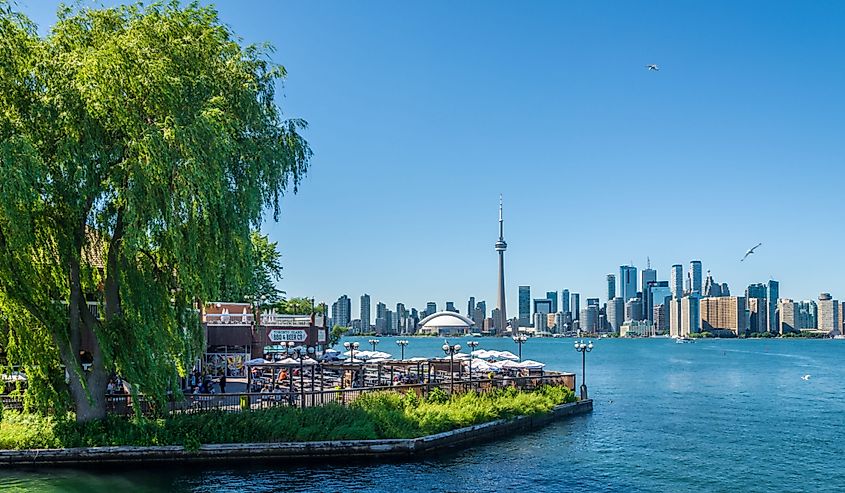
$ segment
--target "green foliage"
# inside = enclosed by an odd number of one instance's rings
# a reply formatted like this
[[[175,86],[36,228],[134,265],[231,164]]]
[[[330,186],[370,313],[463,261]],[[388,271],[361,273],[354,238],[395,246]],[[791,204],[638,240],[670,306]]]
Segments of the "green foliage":
[[[350,329],[349,327],[343,327],[339,325],[335,325],[330,332],[328,340],[328,345],[331,347],[335,346],[340,340]]]
[[[57,418],[7,410],[0,424],[0,449],[134,445],[163,445],[178,444],[195,451],[202,444],[392,438],[412,438],[503,418],[548,412],[556,405],[575,401],[574,393],[565,387],[546,386],[529,393],[511,388],[482,394],[468,393],[445,399],[438,392],[436,398],[421,399],[413,393],[405,394],[390,391],[364,394],[347,407],[334,404],[308,408],[282,407],[239,413],[216,411],[194,414],[181,414],[161,419],[108,417],[102,420],[78,423],[69,415]]]
[[[278,249],[278,242],[270,242],[268,236],[253,230],[250,237],[249,261],[252,267],[250,275],[244,279],[231,279],[225,275],[221,275],[219,300],[231,301],[254,300],[261,307],[277,304],[281,299],[282,292],[276,286],[275,282],[281,280],[281,254]]]
[[[282,314],[290,314],[295,315],[299,314],[324,313],[326,306],[324,303],[314,304],[314,300],[312,298],[300,297],[295,297],[293,298],[281,300],[276,306],[277,311]]]
[[[11,364],[22,366],[29,377],[28,406],[40,409],[61,410],[69,389],[79,420],[104,416],[103,394],[109,373],[116,371],[145,394],[161,401],[176,381],[174,368],[184,374],[200,349],[203,334],[194,306],[219,297],[221,276],[231,284],[273,294],[272,279],[280,270],[276,245],[255,234],[267,208],[278,218],[281,197],[300,183],[312,153],[299,132],[306,127],[301,120],[284,120],[275,102],[276,83],[285,76],[284,68],[270,61],[268,47],[244,46],[212,7],[174,2],[104,8],[62,7],[57,22],[43,38],[33,23],[5,2],[0,2],[0,124],[0,310],[6,318],[3,344]],[[89,316],[87,301],[99,302],[99,317]],[[83,373],[81,351],[87,351],[93,364]],[[69,388],[65,385],[63,365],[71,375]]]

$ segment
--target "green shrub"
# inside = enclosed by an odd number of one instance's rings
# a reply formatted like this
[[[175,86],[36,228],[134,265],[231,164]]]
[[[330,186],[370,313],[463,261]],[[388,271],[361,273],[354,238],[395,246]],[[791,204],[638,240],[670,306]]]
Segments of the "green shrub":
[[[71,414],[52,417],[7,410],[0,423],[0,449],[14,449],[128,445],[181,445],[190,450],[198,450],[201,444],[399,438],[411,438],[510,417],[548,412],[557,404],[575,401],[574,393],[565,387],[545,386],[531,392],[521,391],[511,387],[482,394],[469,393],[451,396],[439,389],[432,390],[424,401],[412,393],[402,394],[392,391],[363,394],[347,407],[336,404],[307,408],[284,407],[242,412],[211,411],[197,414],[178,414],[163,419],[108,417],[103,420],[81,424],[76,422]]]

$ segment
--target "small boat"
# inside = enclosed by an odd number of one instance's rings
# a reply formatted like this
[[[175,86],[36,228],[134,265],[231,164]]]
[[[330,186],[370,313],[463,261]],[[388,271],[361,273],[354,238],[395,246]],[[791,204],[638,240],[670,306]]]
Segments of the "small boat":
[[[694,339],[687,337],[679,337],[675,339],[675,343],[677,344],[692,343],[694,342]]]
[[[472,337],[482,337],[482,334],[477,332],[474,332],[469,335]]]

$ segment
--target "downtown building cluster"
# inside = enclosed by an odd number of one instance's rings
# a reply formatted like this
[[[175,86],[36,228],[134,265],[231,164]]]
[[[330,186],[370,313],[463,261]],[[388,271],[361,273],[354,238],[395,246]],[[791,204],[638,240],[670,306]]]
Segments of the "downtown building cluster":
[[[519,286],[519,312],[518,323],[521,331],[542,335],[614,334],[643,337],[667,335],[682,337],[705,333],[718,337],[735,337],[766,333],[777,335],[810,331],[823,335],[842,335],[845,324],[845,304],[833,299],[829,293],[820,293],[818,300],[797,301],[779,297],[779,282],[775,280],[749,285],[742,295],[733,296],[727,283],[718,283],[709,272],[704,277],[701,260],[692,260],[686,273],[682,264],[676,264],[671,267],[668,280],[659,280],[657,271],[649,266],[641,271],[632,265],[619,267],[619,274],[611,273],[606,276],[607,288],[605,301],[588,297],[582,307],[580,294],[567,290],[546,292],[544,298],[532,298],[530,286]]]
[[[425,309],[419,310],[413,307],[409,308],[403,303],[396,303],[395,310],[391,310],[384,302],[377,302],[374,315],[371,306],[371,298],[369,294],[363,294],[360,298],[358,318],[352,318],[352,306],[351,299],[346,295],[342,295],[332,304],[330,325],[335,326],[348,327],[351,335],[373,333],[380,335],[414,335],[423,330],[419,322],[438,312],[437,302],[431,301],[427,302]],[[495,321],[500,319],[497,308],[492,309],[488,314],[486,301],[476,301],[475,297],[468,297],[466,316],[472,320],[474,330],[487,335],[496,335],[503,332]],[[443,311],[460,314],[461,312],[452,301],[447,301]]]

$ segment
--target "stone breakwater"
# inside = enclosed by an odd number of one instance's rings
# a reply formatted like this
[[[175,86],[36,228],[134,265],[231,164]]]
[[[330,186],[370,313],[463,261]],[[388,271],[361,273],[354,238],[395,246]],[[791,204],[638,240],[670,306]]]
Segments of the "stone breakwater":
[[[549,413],[498,420],[413,439],[348,440],[304,442],[216,444],[202,445],[196,450],[191,450],[179,445],[142,447],[134,446],[122,446],[49,449],[7,450],[0,451],[0,467],[65,466],[93,466],[165,462],[251,461],[276,459],[299,460],[333,457],[368,459],[413,458],[430,452],[493,439],[538,428],[556,420],[570,416],[590,412],[593,405],[591,400],[584,400],[575,403],[558,405]]]

